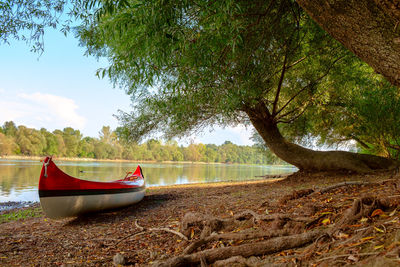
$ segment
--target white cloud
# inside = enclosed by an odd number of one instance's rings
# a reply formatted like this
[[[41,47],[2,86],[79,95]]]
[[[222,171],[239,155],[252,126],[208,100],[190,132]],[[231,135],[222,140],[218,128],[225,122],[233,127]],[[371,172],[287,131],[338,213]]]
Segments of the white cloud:
[[[201,143],[205,144],[212,143],[219,145],[223,144],[226,141],[230,141],[235,144],[240,145],[252,145],[255,143],[250,139],[252,135],[251,127],[246,128],[245,126],[241,126],[231,127],[222,128],[217,126],[218,127],[210,128],[210,127],[205,129],[201,132],[195,134],[178,141],[181,144],[186,145],[192,142],[195,143]]]
[[[250,146],[254,144],[255,143],[251,140],[252,132],[250,128],[251,127],[246,127],[242,125],[240,126],[239,126],[227,128],[227,130],[232,132],[240,142],[241,144],[246,145],[250,145]]]
[[[1,88],[0,89],[0,93],[5,93],[5,90]]]
[[[22,93],[0,100],[0,122],[12,120],[18,125],[22,124],[29,127],[38,128],[44,127],[49,130],[60,129],[67,127],[72,127],[76,129],[82,129],[86,123],[86,119],[77,113],[78,105],[71,99],[60,96],[36,92],[31,94]]]

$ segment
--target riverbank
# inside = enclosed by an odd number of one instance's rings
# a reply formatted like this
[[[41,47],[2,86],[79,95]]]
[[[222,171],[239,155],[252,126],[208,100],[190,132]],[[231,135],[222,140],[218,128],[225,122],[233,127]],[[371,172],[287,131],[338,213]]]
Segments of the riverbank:
[[[379,173],[367,175],[295,173],[285,179],[244,182],[185,185],[149,188],[144,200],[136,205],[118,210],[57,221],[46,218],[37,206],[23,209],[34,210],[23,218],[2,223],[0,229],[0,265],[5,266],[13,265],[28,266],[32,265],[111,266],[116,255],[125,265],[140,266],[169,261],[173,258],[176,264],[180,259],[211,263],[220,258],[223,251],[238,257],[229,260],[252,266],[259,264],[287,266],[302,265],[330,266],[349,264],[383,264],[389,266],[399,264],[400,238],[400,175],[391,173]],[[224,261],[219,266],[228,266],[232,264]],[[274,250],[264,251],[272,246]],[[185,253],[184,257],[174,258]],[[294,246],[293,240],[299,241]],[[195,253],[201,250],[203,254]],[[199,255],[204,255],[203,261]]]
[[[260,164],[240,163],[230,163],[212,162],[190,161],[166,161],[144,160],[137,160],[115,159],[98,159],[90,158],[68,157],[55,157],[54,155],[53,159],[60,161],[71,161],[94,162],[122,162],[145,163],[154,163],[177,164],[214,164],[218,165],[222,164],[239,165],[243,164],[244,165],[258,165]],[[17,160],[36,160],[41,161],[47,156],[31,156],[9,155],[0,155],[0,159]],[[282,167],[293,166],[288,164],[277,164],[272,166]]]
[[[37,202],[27,201],[18,201],[20,202],[14,201],[10,201],[6,202],[0,202],[0,214],[3,212],[21,208],[27,208],[35,204]]]
[[[292,174],[293,173],[288,173],[284,174],[269,175],[259,176],[255,176],[259,178],[261,177],[265,179],[259,180],[253,180],[239,181],[241,182],[235,181],[219,181],[203,183],[195,183],[172,185],[167,185],[159,186],[147,187],[147,190],[150,191],[156,190],[160,188],[164,189],[177,188],[189,188],[193,187],[200,188],[221,187],[229,185],[245,183],[246,184],[250,184],[264,182],[272,182],[276,181],[281,180]],[[0,202],[0,214],[7,212],[11,212],[16,209],[24,208],[28,208],[32,206],[36,206],[40,201],[8,201],[6,202]]]

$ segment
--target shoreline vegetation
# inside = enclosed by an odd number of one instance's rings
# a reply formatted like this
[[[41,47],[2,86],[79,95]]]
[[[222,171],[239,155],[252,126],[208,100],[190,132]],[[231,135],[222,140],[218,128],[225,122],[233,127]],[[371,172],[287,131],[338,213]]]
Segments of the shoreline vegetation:
[[[0,265],[64,265],[107,266],[116,265],[116,257],[121,260],[120,264],[128,266],[167,266],[200,265],[204,261],[213,266],[230,266],[232,262],[242,262],[242,266],[290,266],[294,263],[303,266],[331,266],[347,264],[378,266],[394,266],[399,263],[398,252],[400,248],[400,197],[397,190],[400,184],[399,173],[379,172],[371,174],[327,173],[312,173],[298,172],[281,178],[254,181],[180,185],[149,188],[143,201],[126,208],[59,220],[49,220],[42,212],[39,203],[29,207],[0,212],[1,222],[0,232],[2,248],[0,252]]]
[[[106,161],[111,160],[145,162],[183,162],[226,163],[263,164],[281,164],[285,163],[273,154],[273,153],[258,145],[248,146],[240,146],[227,141],[221,145],[210,144],[192,143],[185,147],[172,140],[163,142],[155,139],[150,139],[143,143],[128,142],[121,127],[111,131],[109,126],[104,126],[99,133],[99,138],[85,137],[79,131],[69,127],[63,129],[50,132],[43,128],[39,130],[27,127],[22,125],[16,126],[14,122],[8,121],[3,124],[0,128],[0,157],[36,157],[39,155],[53,155],[59,159],[68,160],[97,160]]]

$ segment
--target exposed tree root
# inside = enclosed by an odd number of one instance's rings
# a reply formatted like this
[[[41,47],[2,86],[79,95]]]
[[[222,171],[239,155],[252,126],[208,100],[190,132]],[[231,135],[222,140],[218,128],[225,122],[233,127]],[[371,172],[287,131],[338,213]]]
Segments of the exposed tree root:
[[[286,236],[290,233],[289,232],[288,230],[277,230],[279,231],[269,232],[262,231],[252,232],[229,233],[216,234],[214,233],[207,237],[196,241],[190,244],[183,252],[183,254],[189,254],[191,253],[203,245],[213,241],[226,240],[245,240],[263,238],[269,238],[282,236]]]
[[[280,204],[284,204],[288,201],[298,199],[307,196],[312,196],[318,194],[323,194],[341,187],[352,185],[367,185],[372,183],[360,181],[345,181],[347,182],[343,182],[332,185],[318,190],[308,189],[299,190],[295,191],[292,193],[281,198],[279,202]]]
[[[231,218],[221,219],[213,216],[190,212],[185,215],[181,223],[181,231],[188,237],[193,234],[193,228],[201,229],[200,238],[192,243],[185,249],[181,255],[161,263],[157,263],[156,266],[183,266],[193,264],[197,264],[212,263],[218,260],[223,260],[235,256],[248,257],[254,255],[260,255],[267,254],[304,245],[323,235],[326,230],[320,229],[316,229],[300,234],[293,234],[294,229],[284,229],[272,231],[264,231],[260,229],[255,231],[250,229],[237,232],[228,232],[240,227],[243,229],[251,227],[256,223],[275,221],[296,221],[304,224],[310,221],[310,218],[302,217],[298,217],[288,214],[283,214],[261,215],[251,210],[246,210]],[[198,252],[194,252],[202,247],[210,243],[221,240],[238,241],[243,242],[247,240],[252,240],[252,242],[237,246],[227,247],[213,248]],[[224,231],[224,233],[215,233],[219,231]],[[269,239],[265,241],[257,241],[262,240]]]
[[[188,241],[188,238],[186,236],[179,232],[166,227],[160,228],[147,228],[147,229],[139,225],[137,219],[135,222],[135,226],[140,230],[139,232],[128,235],[120,239],[115,245],[119,244],[119,243],[128,238],[134,236],[141,234],[147,231],[153,232],[156,231],[163,231],[168,232],[174,234],[183,239],[187,241]]]
[[[185,240],[188,241],[188,238],[186,236],[181,233],[171,229],[167,228],[149,228],[148,231],[165,231],[171,233],[172,233]]]
[[[208,236],[213,232],[223,230],[227,231],[232,230],[236,227],[242,224],[239,220],[235,220],[235,218],[221,219],[210,215],[206,215],[198,213],[188,212],[184,217],[181,223],[181,231],[186,237],[190,236],[192,230],[191,229],[195,227],[202,229],[200,238],[204,238]]]
[[[294,216],[291,214],[280,214],[260,215],[258,214],[253,211],[249,210],[245,210],[239,214],[234,217],[237,220],[249,219],[249,215],[253,217],[254,217],[255,221],[258,222],[263,221],[267,221],[280,220],[287,221],[291,220],[292,221],[305,222],[309,222],[310,218],[298,216]]]
[[[269,240],[236,246],[210,249],[192,254],[178,256],[161,263],[157,263],[153,266],[163,267],[178,266],[186,266],[191,264],[200,263],[201,257],[204,257],[208,263],[212,263],[217,260],[221,260],[236,256],[249,257],[255,255],[260,255],[269,254],[288,249],[299,247],[311,242],[318,237],[324,234],[325,230],[323,229],[316,229],[300,234],[273,238]]]
[[[214,267],[222,267],[236,265],[240,264],[244,266],[248,266],[248,260],[245,258],[241,256],[236,256],[226,259],[217,261],[214,263]]]
[[[373,211],[379,209],[385,210],[391,206],[384,201],[378,199],[374,197],[364,197],[359,199],[354,200],[352,207],[346,210],[343,214],[342,218],[337,222],[335,227],[333,230],[337,230],[342,228],[362,218],[362,217],[366,217],[370,216]]]
[[[371,183],[360,181],[347,181],[345,182],[344,182],[332,185],[325,188],[319,190],[313,193],[313,194],[316,193],[323,194],[336,189],[340,187],[351,185],[366,185]]]
[[[267,264],[276,262],[277,258],[286,262],[312,258],[315,263],[328,262],[341,263],[354,262],[380,253],[378,252],[360,253],[360,250],[350,254],[352,247],[376,236],[377,226],[382,233],[387,231],[385,224],[391,225],[399,220],[388,219],[382,222],[382,217],[379,225],[364,223],[378,218],[378,214],[388,211],[395,215],[396,209],[400,204],[389,197],[386,199],[369,196],[355,199],[349,208],[344,210],[339,206],[331,206],[328,210],[325,202],[320,205],[316,205],[316,210],[308,217],[296,215],[300,212],[268,214],[260,214],[252,210],[245,210],[229,218],[218,218],[214,216],[197,213],[187,213],[181,221],[181,233],[191,242],[179,255],[162,262],[156,262],[154,266],[182,266],[216,264],[213,266],[228,266],[232,265],[249,266]],[[341,182],[319,190],[310,189],[297,191],[285,199],[292,200],[306,196],[316,194],[320,195],[344,186],[353,185],[365,185],[370,183],[359,181]],[[286,254],[288,250],[302,247],[302,256]],[[336,250],[338,252],[322,256],[324,252]],[[281,254],[268,257],[265,256],[277,252]],[[291,205],[290,212],[297,205]],[[281,205],[278,210],[285,210]],[[380,182],[373,185],[380,185],[384,183]],[[309,247],[304,246],[313,242]],[[325,197],[319,199],[325,201]],[[251,256],[263,256],[259,258]],[[331,225],[325,228],[324,225]]]

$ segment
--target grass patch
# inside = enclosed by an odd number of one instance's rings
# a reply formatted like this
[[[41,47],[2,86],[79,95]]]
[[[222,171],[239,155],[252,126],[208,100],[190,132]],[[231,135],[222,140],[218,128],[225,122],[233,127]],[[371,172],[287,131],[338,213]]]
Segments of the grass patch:
[[[42,212],[41,208],[35,207],[36,208],[32,208],[22,209],[3,214],[0,214],[0,224],[12,221],[16,221],[25,219],[29,218],[38,217],[42,216]]]

